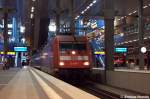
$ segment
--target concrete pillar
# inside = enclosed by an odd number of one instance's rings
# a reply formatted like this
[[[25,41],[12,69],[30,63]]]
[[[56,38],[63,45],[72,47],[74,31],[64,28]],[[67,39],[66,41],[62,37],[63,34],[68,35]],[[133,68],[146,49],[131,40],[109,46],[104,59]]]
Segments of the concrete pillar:
[[[74,0],[70,0],[70,13],[71,19],[70,23],[71,21],[70,26],[70,30],[73,35],[75,34],[75,26],[74,13]]]
[[[105,67],[106,65],[105,69],[108,70],[113,70],[114,66],[113,55],[114,57],[114,0],[105,0],[104,3],[104,13],[105,29],[105,53],[106,51],[105,58]]]
[[[48,34],[48,25],[47,23],[49,23],[48,20],[49,22],[48,17],[48,10],[49,12],[48,8],[49,0],[37,0],[35,3],[35,15],[33,19],[33,23],[34,27],[33,25],[34,31],[33,30],[34,34],[34,50],[38,50],[36,49],[40,47],[39,45],[43,45],[43,41],[46,40],[45,35],[47,36]],[[45,19],[47,22],[46,24]],[[46,30],[47,28],[47,32]]]
[[[4,30],[3,34],[4,40],[4,60],[7,59],[7,55],[8,47],[8,25],[7,27],[8,21],[8,11],[4,11]]]
[[[56,11],[56,34],[59,34],[60,30],[60,0],[56,0],[56,8],[57,6]]]
[[[144,39],[143,41],[144,37],[143,39],[144,33],[144,29],[143,16],[143,0],[138,0],[138,17],[139,15],[138,20],[138,29],[139,35],[138,33],[139,41],[139,67],[142,71],[144,68],[144,55],[143,52],[142,54],[140,50],[142,46],[143,48],[144,44]]]

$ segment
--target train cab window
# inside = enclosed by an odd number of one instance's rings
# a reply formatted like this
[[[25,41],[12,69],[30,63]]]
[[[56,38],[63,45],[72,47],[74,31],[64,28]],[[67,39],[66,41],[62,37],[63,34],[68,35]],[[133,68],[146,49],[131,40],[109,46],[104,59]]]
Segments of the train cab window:
[[[67,43],[60,43],[60,50],[64,51],[65,50],[86,50],[86,44],[85,43],[81,44],[77,44]]]

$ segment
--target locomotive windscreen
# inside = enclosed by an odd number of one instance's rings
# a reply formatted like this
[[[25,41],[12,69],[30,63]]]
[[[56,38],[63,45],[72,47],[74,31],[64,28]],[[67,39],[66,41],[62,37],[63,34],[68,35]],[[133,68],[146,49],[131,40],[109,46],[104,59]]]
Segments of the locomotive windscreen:
[[[64,50],[62,51],[67,50],[86,50],[86,44],[84,43],[80,44],[72,43],[74,44],[70,43],[60,43],[60,50]]]

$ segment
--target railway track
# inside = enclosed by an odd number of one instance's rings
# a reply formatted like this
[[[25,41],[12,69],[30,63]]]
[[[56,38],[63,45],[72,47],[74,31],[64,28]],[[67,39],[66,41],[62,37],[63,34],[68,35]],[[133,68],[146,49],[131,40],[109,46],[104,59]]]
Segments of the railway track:
[[[57,77],[53,75],[51,75],[66,82],[70,84],[83,90],[100,98],[101,99],[121,99],[120,96],[112,93],[108,92],[96,87],[96,84],[98,84],[92,81],[87,81],[84,79],[85,80],[81,79],[83,80],[80,79],[80,80],[76,78],[70,78],[69,76],[69,80],[67,77],[67,79],[64,77]]]
[[[120,96],[113,93],[108,92],[96,87],[94,83],[90,82],[85,82],[85,83],[79,86],[76,86],[79,88],[85,91],[98,97],[100,97],[100,99],[120,99]]]

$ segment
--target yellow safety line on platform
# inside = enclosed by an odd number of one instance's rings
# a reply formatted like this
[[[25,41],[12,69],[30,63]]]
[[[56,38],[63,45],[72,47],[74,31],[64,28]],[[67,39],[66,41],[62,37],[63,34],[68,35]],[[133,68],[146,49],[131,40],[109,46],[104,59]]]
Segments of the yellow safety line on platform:
[[[62,97],[55,92],[52,88],[48,86],[48,84],[43,81],[32,69],[31,71],[35,77],[42,88],[45,92],[47,96],[51,99],[64,99]]]

